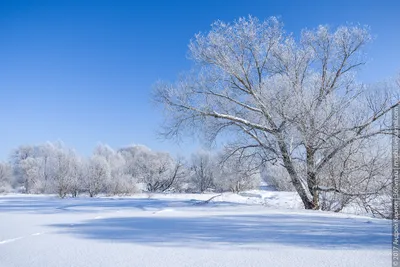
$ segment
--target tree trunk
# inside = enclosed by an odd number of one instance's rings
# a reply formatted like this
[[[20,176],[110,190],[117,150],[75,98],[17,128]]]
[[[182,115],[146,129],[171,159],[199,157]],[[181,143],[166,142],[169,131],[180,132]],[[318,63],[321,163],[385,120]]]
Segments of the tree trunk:
[[[315,207],[314,203],[309,197],[305,189],[301,183],[300,179],[295,169],[287,148],[283,138],[279,138],[278,143],[283,159],[284,166],[288,173],[291,179],[291,181],[296,190],[300,197],[304,205],[305,209],[315,209]]]
[[[308,189],[312,196],[313,200],[312,199],[313,205],[313,209],[319,209],[319,193],[317,189],[317,176],[315,172],[315,153],[313,149],[309,147],[306,147],[307,175],[307,183]]]

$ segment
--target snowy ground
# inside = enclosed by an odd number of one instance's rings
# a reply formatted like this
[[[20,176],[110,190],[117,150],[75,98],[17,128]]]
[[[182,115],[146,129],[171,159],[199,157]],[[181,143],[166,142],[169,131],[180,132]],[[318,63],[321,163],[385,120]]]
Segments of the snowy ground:
[[[391,225],[390,221],[352,215],[298,210],[299,201],[293,193],[253,191],[241,195],[225,194],[204,205],[201,200],[209,199],[212,195],[154,195],[150,198],[146,195],[140,195],[130,198],[82,198],[61,200],[55,197],[14,195],[0,196],[0,266],[28,266],[32,267],[55,266],[136,266],[144,267],[211,266],[264,266],[268,267],[293,266],[300,267],[347,266],[368,267],[391,266]]]

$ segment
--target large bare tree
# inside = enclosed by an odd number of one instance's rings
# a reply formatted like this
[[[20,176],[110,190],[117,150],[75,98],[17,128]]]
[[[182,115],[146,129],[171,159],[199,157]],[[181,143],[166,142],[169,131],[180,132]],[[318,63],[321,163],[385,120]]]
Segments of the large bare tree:
[[[238,137],[230,145],[232,151],[242,154],[258,156],[264,163],[270,161],[281,164],[286,170],[306,209],[319,209],[319,197],[321,193],[341,190],[324,183],[323,175],[332,162],[340,160],[341,152],[352,144],[379,134],[390,133],[387,114],[399,102],[386,93],[372,94],[368,88],[358,83],[355,78],[355,73],[364,63],[362,49],[371,39],[367,27],[351,26],[343,26],[332,31],[326,26],[320,26],[314,30],[304,30],[298,39],[284,32],[282,24],[274,17],[261,21],[252,17],[239,19],[233,23],[215,22],[208,33],[195,35],[189,46],[190,58],[196,63],[190,72],[182,74],[175,83],[160,82],[155,85],[154,99],[165,108],[167,118],[165,128],[165,136],[174,137],[184,132],[195,133],[200,130],[209,140],[213,140],[224,132],[229,132],[229,141],[234,136]],[[355,192],[359,194],[367,192]]]

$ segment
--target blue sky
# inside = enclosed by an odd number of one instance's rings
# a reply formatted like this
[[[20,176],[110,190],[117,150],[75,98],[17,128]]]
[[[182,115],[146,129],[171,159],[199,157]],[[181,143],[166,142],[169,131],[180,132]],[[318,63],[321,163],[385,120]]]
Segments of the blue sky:
[[[48,141],[62,140],[83,155],[89,155],[97,143],[102,142],[116,148],[131,144],[144,144],[156,150],[166,150],[176,154],[187,154],[196,148],[197,143],[189,138],[179,145],[172,141],[165,141],[158,139],[156,132],[163,118],[161,113],[150,101],[151,86],[158,80],[173,80],[179,72],[190,68],[190,61],[186,59],[188,43],[195,33],[208,31],[212,22],[218,19],[230,21],[250,14],[262,19],[272,16],[280,16],[288,32],[299,33],[302,28],[314,28],[320,24],[335,26],[350,23],[368,24],[375,39],[367,50],[369,62],[360,75],[360,81],[372,82],[390,78],[400,71],[400,1],[341,1],[272,1],[266,0],[248,1],[207,1],[71,1],[37,1],[0,0],[0,159],[6,159],[12,149],[23,144],[36,144]]]

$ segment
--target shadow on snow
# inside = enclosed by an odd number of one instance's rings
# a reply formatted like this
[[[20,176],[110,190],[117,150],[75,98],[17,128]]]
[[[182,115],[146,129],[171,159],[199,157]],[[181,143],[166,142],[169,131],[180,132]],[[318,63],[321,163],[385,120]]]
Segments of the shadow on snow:
[[[50,214],[74,212],[75,213],[87,213],[111,210],[133,210],[152,211],[167,208],[177,208],[197,206],[197,204],[202,202],[194,199],[185,199],[181,200],[171,199],[132,198],[75,198],[61,199],[57,197],[0,197],[0,212],[27,212],[43,214]],[[233,206],[246,205],[244,204],[225,202],[218,202],[214,203],[209,203],[207,207],[220,206]]]
[[[96,220],[91,220],[72,226],[65,224],[59,224],[51,225],[52,227],[61,228],[60,234],[71,234],[83,238],[115,242],[128,242],[146,245],[169,246],[202,247],[225,245],[259,245],[265,243],[327,249],[359,248],[363,249],[390,248],[391,238],[390,228],[388,222],[383,220],[366,221],[365,219],[353,218],[348,219],[310,215],[292,214],[272,214],[265,215],[235,216],[183,217],[138,217],[108,218]]]

